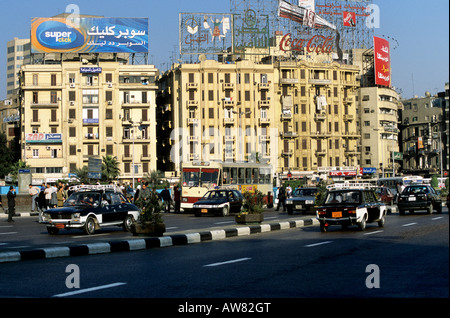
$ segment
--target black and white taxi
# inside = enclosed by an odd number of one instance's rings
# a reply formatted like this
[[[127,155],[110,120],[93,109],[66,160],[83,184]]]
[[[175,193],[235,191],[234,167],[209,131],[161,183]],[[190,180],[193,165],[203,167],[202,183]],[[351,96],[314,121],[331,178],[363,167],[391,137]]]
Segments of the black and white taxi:
[[[320,228],[322,232],[327,232],[330,225],[340,225],[344,228],[351,225],[357,225],[361,231],[365,231],[367,223],[377,222],[380,228],[385,225],[387,210],[386,205],[378,200],[373,190],[364,188],[345,188],[341,189],[330,190],[327,194],[323,205],[316,210],[317,218],[320,224]]]
[[[50,209],[44,212],[41,223],[46,225],[49,234],[58,234],[61,229],[82,229],[86,234],[91,235],[97,230],[104,227],[115,226],[121,226],[126,231],[130,231],[132,223],[137,220],[140,214],[139,208],[135,205],[130,203],[121,192],[113,186],[104,186],[89,185],[72,187],[68,190],[73,192],[61,208]]]

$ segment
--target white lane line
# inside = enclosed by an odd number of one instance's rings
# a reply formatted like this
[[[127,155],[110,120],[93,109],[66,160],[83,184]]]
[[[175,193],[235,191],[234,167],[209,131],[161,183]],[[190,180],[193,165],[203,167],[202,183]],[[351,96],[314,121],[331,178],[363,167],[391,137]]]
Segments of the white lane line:
[[[239,259],[233,260],[223,262],[208,264],[209,265],[204,265],[204,267],[212,267],[224,265],[229,264],[240,262],[247,261],[251,259],[252,258],[243,258]]]
[[[224,221],[220,222],[213,223],[217,225],[224,224],[237,223],[234,221]]]
[[[324,241],[326,242],[314,243],[316,244],[305,245],[305,247],[313,247],[323,245],[332,243],[332,241]]]
[[[407,227],[415,225],[417,225],[417,223],[413,222],[415,223],[410,223],[402,225],[402,227]]]
[[[431,219],[434,221],[435,220],[443,219],[443,217],[436,217]]]
[[[167,227],[166,230],[171,230],[178,229],[178,227]]]
[[[19,233],[17,232],[7,232],[3,233],[0,233],[0,235],[11,235]]]
[[[377,231],[365,233],[363,234],[365,235],[369,235],[376,234],[384,232],[383,230],[379,230]]]
[[[52,296],[55,297],[66,297],[74,295],[86,293],[90,292],[104,289],[117,287],[123,285],[127,284],[126,283],[118,282],[119,283],[114,283],[112,284],[95,287],[90,288],[86,289],[76,290],[76,291],[59,294]]]
[[[104,236],[108,236],[112,234],[109,233],[106,233],[102,234],[96,234],[91,236],[92,238]],[[77,239],[87,238],[85,237],[87,236],[72,236],[72,238]]]

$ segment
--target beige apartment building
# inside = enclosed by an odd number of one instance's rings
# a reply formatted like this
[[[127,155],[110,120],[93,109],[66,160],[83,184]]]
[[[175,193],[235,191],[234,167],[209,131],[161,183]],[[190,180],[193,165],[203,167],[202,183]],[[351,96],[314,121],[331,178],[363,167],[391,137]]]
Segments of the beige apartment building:
[[[327,166],[329,170],[345,166],[356,166],[360,155],[359,144],[360,136],[357,130],[356,94],[360,84],[357,80],[359,69],[355,66],[326,61],[315,57],[302,60],[289,60],[262,61],[241,60],[230,62],[202,59],[199,63],[176,65],[160,78],[161,93],[158,97],[158,114],[162,127],[158,130],[159,148],[162,162],[159,169],[178,171],[183,161],[245,161],[256,160],[271,163],[278,175],[286,175],[290,171],[295,176],[301,176]]]
[[[60,61],[56,64],[40,64],[26,65],[21,68],[21,94],[22,158],[31,168],[34,182],[53,182],[59,179],[67,179],[78,169],[88,165],[89,158],[102,158],[107,155],[117,157],[121,173],[119,178],[121,182],[127,182],[139,178],[156,169],[156,138],[155,101],[157,88],[154,82],[158,72],[153,65],[128,65],[126,60],[102,59],[101,55],[93,59],[81,59],[77,61]]]
[[[378,177],[390,177],[398,175],[402,156],[399,150],[399,134],[400,132],[398,128],[399,112],[402,108],[402,104],[399,99],[399,95],[394,89],[382,87],[365,87],[360,89],[359,94],[359,100],[361,137],[361,167],[368,168],[377,168]]]
[[[6,76],[6,93],[7,99],[11,99],[17,94],[19,87],[19,81],[18,74],[22,65],[30,63],[31,59],[31,46],[30,39],[20,39],[16,37],[12,40],[7,42],[7,54],[6,69],[7,67]]]

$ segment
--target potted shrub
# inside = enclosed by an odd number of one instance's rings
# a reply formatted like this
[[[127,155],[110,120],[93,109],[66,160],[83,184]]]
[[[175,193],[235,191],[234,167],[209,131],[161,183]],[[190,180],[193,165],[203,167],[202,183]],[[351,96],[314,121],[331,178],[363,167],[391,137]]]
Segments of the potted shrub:
[[[255,193],[246,192],[243,194],[244,198],[243,207],[241,213],[236,215],[235,219],[238,224],[253,224],[260,223],[264,220],[263,213],[264,195],[260,191],[256,190]]]
[[[137,203],[141,210],[140,218],[131,225],[131,232],[135,235],[162,236],[166,229],[164,222],[162,218],[160,201],[158,195],[154,189],[150,192],[148,187],[141,192]]]

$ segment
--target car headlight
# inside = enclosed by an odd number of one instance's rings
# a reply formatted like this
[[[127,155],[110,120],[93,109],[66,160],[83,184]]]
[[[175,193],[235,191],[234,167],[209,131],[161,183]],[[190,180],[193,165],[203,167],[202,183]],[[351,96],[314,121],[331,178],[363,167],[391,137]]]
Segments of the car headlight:
[[[288,204],[293,204],[293,200],[286,200],[285,203]]]
[[[42,218],[43,216],[43,220],[51,220],[51,214],[47,213],[43,213]]]
[[[81,214],[79,213],[75,213],[72,215],[72,219],[76,219],[80,218]]]
[[[314,201],[312,200],[307,200],[306,199],[305,204],[314,204]]]

